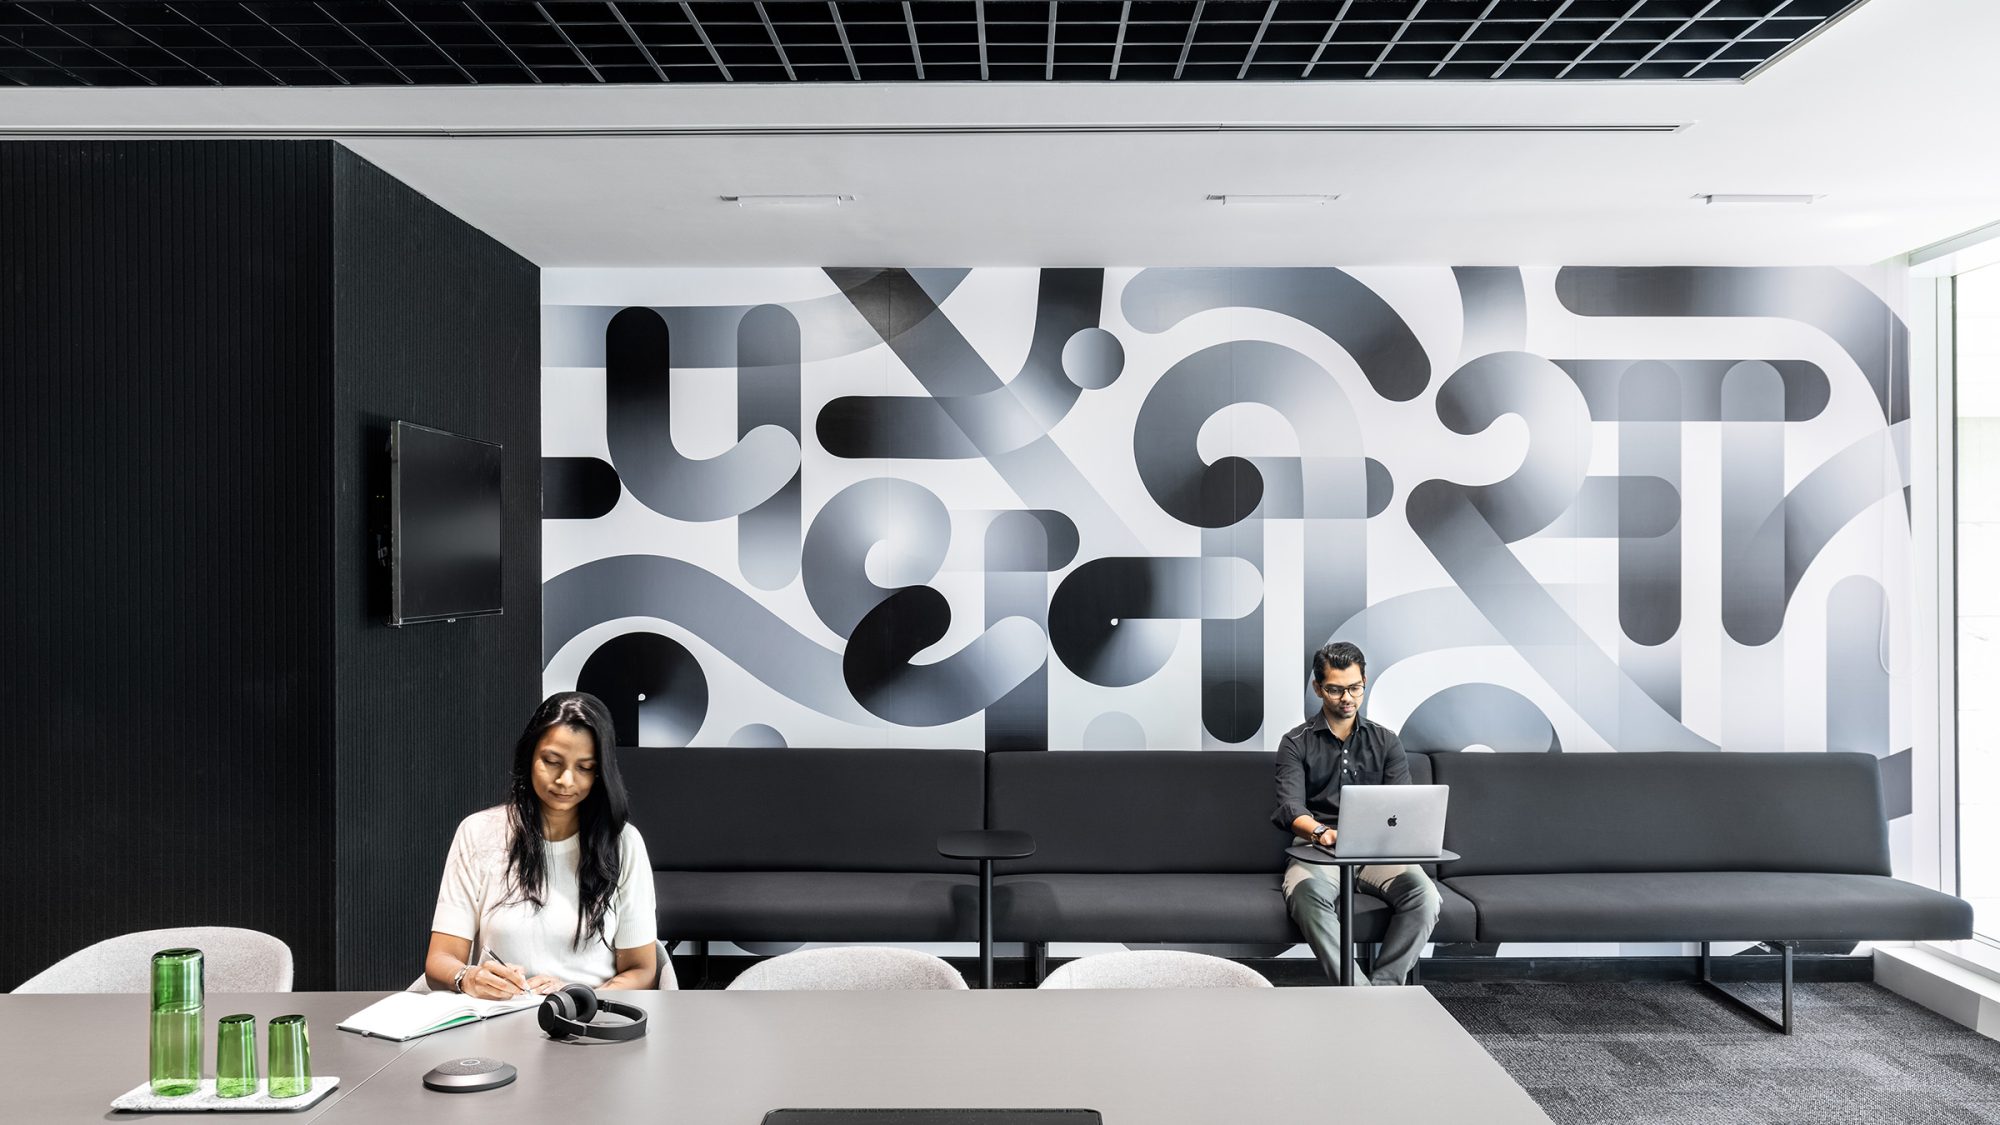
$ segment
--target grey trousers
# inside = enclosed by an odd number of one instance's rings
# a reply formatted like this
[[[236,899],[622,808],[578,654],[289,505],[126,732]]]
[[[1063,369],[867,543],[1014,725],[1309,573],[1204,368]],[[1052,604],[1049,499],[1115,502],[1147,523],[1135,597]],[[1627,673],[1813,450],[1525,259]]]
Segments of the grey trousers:
[[[1372,975],[1364,976],[1356,964],[1353,975],[1355,981],[1374,985],[1403,984],[1435,926],[1441,909],[1441,897],[1430,877],[1417,865],[1375,865],[1360,867],[1356,873],[1356,894],[1371,894],[1386,901],[1393,911]],[[1290,916],[1307,939],[1331,982],[1338,982],[1341,921],[1338,915],[1339,885],[1338,867],[1290,861],[1282,885]]]

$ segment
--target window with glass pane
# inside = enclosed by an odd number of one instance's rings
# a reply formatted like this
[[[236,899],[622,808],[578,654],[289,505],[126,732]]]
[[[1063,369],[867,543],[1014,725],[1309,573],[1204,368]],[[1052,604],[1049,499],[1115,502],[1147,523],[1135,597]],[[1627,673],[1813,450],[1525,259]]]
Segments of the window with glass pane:
[[[1956,531],[1959,854],[1960,894],[1974,905],[1976,934],[2000,944],[2000,264],[1957,275],[1954,300],[1957,443]]]

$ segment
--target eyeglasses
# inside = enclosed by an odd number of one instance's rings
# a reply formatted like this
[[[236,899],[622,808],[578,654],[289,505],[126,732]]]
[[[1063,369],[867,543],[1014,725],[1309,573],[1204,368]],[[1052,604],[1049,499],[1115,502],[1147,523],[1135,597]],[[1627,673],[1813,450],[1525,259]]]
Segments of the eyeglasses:
[[[1354,698],[1359,699],[1365,689],[1365,684],[1359,683],[1348,686],[1326,684],[1321,686],[1320,690],[1323,694],[1332,699]]]

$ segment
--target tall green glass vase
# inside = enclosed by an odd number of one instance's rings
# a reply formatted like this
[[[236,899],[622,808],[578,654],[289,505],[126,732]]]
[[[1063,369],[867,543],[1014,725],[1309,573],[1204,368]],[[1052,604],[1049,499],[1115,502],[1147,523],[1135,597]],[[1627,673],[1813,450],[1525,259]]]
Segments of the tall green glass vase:
[[[150,1080],[152,1092],[158,1096],[180,1096],[193,1093],[200,1087],[203,1056],[204,971],[202,951],[189,948],[161,950],[152,957],[152,1006],[150,1044]]]

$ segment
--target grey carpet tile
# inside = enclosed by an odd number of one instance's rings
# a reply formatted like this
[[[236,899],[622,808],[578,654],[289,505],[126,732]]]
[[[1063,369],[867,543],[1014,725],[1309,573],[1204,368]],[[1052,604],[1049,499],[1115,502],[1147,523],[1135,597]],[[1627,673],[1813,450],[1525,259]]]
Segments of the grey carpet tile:
[[[1425,986],[1560,1125],[1917,1125],[2000,1125],[2000,1045],[1876,985],[1863,983],[1804,983],[1794,988],[1795,1035],[1779,1036],[1692,983],[1434,982]],[[1776,986],[1737,985],[1734,991],[1775,1012],[1778,997]]]

